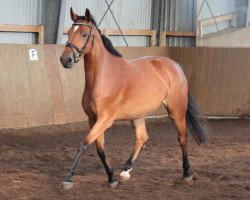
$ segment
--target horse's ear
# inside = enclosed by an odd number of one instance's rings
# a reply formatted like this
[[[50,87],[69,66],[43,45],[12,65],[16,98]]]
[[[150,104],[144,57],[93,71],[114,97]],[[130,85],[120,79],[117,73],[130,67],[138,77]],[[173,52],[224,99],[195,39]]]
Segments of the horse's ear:
[[[87,8],[85,12],[85,18],[87,22],[90,22],[91,20],[91,14],[88,8]]]
[[[72,21],[76,22],[75,21],[77,20],[78,17],[79,16],[75,14],[71,6],[70,11],[70,13]]]

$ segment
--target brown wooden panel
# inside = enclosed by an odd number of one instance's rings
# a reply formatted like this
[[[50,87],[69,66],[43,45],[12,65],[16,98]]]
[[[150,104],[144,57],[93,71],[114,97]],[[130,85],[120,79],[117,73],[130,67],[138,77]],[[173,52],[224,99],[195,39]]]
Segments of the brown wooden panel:
[[[84,91],[84,66],[82,60],[71,69],[64,69],[61,65],[59,59],[64,48],[62,45],[0,45],[0,68],[1,72],[0,77],[0,127],[17,127],[68,122],[86,120],[87,118],[83,111],[81,104],[83,89]],[[187,77],[191,94],[195,97],[204,114],[222,116],[250,116],[250,70],[249,66],[250,60],[250,48],[184,48],[175,48],[155,47],[151,48],[137,47],[119,47],[118,50],[123,54],[125,58],[131,59],[142,56],[156,55],[167,56],[178,62],[182,66]],[[38,51],[38,61],[30,61],[28,55],[28,51],[31,47]],[[162,115],[166,114],[165,110],[162,106],[152,115]]]
[[[65,69],[61,64],[59,59],[64,49],[64,46],[60,45],[61,46],[57,45],[56,50],[56,59],[58,69],[60,73],[61,82],[62,86],[64,102],[65,103],[66,121],[69,122],[86,120],[87,118],[82,108],[81,101],[82,103],[82,96],[84,88],[85,81],[84,72],[84,68],[83,61],[81,60],[71,69]]]
[[[194,95],[205,114],[209,115],[226,116],[250,116],[250,75],[249,77],[250,70],[249,66],[250,60],[250,48],[171,48],[170,53],[170,57],[182,64],[188,80],[191,93]]]
[[[16,45],[12,44],[8,45],[2,44],[0,46],[0,71],[1,69],[0,78],[0,127],[18,127],[53,123],[53,113],[49,91],[49,87],[47,73],[45,66],[43,50],[42,46],[36,45]],[[30,48],[36,49],[38,53],[38,61],[30,61],[28,51]]]
[[[66,122],[66,116],[64,98],[62,89],[62,85],[60,75],[60,71],[59,71],[57,59],[56,54],[55,45],[44,45],[45,62],[45,66],[47,69],[47,71],[48,83],[50,87],[51,105],[53,109],[54,118],[54,122],[55,124],[64,123]]]

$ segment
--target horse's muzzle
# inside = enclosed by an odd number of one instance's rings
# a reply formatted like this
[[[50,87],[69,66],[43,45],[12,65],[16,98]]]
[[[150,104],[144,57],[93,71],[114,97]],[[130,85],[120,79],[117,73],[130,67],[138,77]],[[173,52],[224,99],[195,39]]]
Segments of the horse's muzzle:
[[[61,63],[63,66],[63,67],[68,69],[72,68],[72,67],[74,64],[74,58],[72,54],[70,54],[66,56],[61,56],[60,59]]]

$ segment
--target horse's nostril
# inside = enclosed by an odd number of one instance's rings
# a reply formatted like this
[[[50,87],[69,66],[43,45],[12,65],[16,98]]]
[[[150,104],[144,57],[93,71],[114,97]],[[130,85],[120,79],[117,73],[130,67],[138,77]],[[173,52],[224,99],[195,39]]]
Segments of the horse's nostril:
[[[70,58],[72,57],[68,58],[68,62],[71,63],[72,63],[72,58]]]
[[[62,58],[64,57],[60,57],[60,61],[63,66],[65,63],[65,59]]]

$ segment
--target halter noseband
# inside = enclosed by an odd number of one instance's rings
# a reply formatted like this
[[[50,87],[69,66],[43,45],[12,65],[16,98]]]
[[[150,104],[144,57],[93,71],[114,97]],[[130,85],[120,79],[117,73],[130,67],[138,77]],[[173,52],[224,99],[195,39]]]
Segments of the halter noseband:
[[[87,36],[87,39],[82,48],[77,47],[77,46],[72,43],[68,42],[66,42],[66,47],[70,47],[72,49],[74,57],[74,62],[77,63],[80,59],[81,56],[84,52],[89,41],[91,36],[93,36],[92,47],[94,43],[94,36],[92,31],[93,29],[93,25],[88,24],[84,23],[75,23],[71,26],[76,26],[78,25],[83,26],[87,26],[91,28]],[[78,51],[77,52],[77,54],[76,54],[74,50]]]

